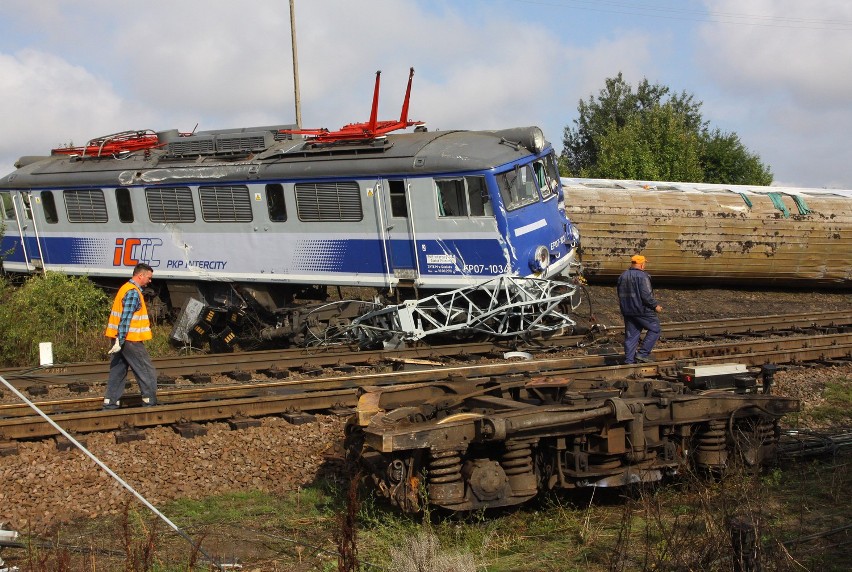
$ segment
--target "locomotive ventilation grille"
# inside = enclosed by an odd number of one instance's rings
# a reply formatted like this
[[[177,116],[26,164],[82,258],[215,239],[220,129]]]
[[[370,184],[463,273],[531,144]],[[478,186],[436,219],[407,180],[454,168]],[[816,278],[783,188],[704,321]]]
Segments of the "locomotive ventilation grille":
[[[271,132],[255,132],[253,133],[215,134],[205,135],[194,135],[169,141],[167,147],[168,154],[178,156],[205,155],[214,155],[219,154],[228,155],[260,152],[268,148],[275,143],[277,137]]]

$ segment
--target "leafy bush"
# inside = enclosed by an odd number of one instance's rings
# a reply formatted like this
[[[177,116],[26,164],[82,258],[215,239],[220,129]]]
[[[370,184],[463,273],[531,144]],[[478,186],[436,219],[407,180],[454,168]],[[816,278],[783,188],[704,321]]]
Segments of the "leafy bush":
[[[20,288],[11,288],[6,280],[0,279],[0,361],[4,366],[25,366],[38,364],[39,342],[53,342],[54,363],[88,361],[103,359],[105,345],[103,333],[108,316],[110,304],[108,297],[85,277],[75,277],[49,272],[44,275],[30,277]]]

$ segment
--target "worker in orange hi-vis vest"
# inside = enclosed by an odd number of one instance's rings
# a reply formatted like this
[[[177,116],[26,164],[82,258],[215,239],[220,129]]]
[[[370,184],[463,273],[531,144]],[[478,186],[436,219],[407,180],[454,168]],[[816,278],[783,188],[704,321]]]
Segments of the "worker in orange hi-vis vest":
[[[125,385],[128,368],[132,370],[137,380],[145,407],[156,405],[157,373],[143,342],[152,338],[149,316],[142,291],[152,280],[153,270],[148,264],[140,263],[135,266],[132,278],[119,289],[113,303],[105,335],[116,340],[109,351],[111,358],[108,383],[104,400],[103,409],[108,410],[119,408]]]

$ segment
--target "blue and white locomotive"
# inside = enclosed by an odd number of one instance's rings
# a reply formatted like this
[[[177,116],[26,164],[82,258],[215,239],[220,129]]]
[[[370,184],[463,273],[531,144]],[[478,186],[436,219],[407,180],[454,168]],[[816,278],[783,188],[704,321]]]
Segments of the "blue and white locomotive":
[[[300,329],[293,311],[299,299],[324,300],[328,286],[356,286],[419,295],[469,286],[499,276],[551,278],[577,270],[579,235],[559,206],[561,187],[554,150],[537,127],[489,131],[428,131],[419,123],[406,120],[407,99],[400,122],[375,122],[375,101],[371,123],[349,126],[338,132],[299,132],[286,125],[190,133],[137,131],[99,138],[80,148],[55,150],[51,156],[20,158],[13,173],[1,178],[4,271],[28,273],[50,271],[101,278],[126,279],[133,265],[143,261],[154,268],[159,297],[173,309],[183,308],[190,299],[200,299],[208,308],[253,308],[285,336]],[[389,134],[382,124],[416,127],[414,132]],[[346,135],[348,128],[366,126],[373,128],[360,136]]]

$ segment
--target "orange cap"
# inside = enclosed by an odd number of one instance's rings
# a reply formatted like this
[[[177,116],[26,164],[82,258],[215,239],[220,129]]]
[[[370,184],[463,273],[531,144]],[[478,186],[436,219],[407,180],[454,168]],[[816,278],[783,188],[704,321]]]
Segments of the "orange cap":
[[[646,262],[646,258],[642,255],[635,255],[631,257],[631,262],[637,264],[641,264]]]

